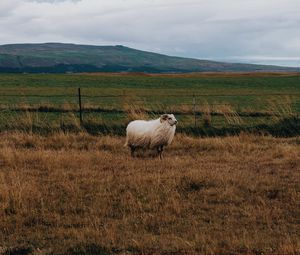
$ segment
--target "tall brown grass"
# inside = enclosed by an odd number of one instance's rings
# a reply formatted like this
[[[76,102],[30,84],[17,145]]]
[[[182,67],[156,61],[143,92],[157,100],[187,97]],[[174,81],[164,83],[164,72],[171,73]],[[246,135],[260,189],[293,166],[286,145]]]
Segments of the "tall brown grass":
[[[127,95],[122,98],[122,108],[126,114],[127,115],[127,119],[130,121],[137,119],[147,119],[146,111],[149,111],[149,109],[145,107],[146,106],[142,103],[137,104],[133,103],[136,102],[138,100],[135,96]]]
[[[149,158],[131,159],[127,150],[123,146],[124,138],[109,136],[91,136],[85,133],[73,134],[58,133],[48,136],[41,136],[33,134],[4,132],[0,134],[0,253],[7,254],[284,254],[300,254],[299,220],[300,210],[300,138],[278,139],[267,136],[257,136],[246,134],[234,137],[220,138],[194,138],[183,135],[177,135],[172,145],[166,149],[164,160]]]
[[[243,124],[243,121],[239,114],[234,108],[232,105],[224,103],[225,104],[216,104],[213,109],[214,113],[216,113],[222,115],[223,115],[224,118],[227,124],[232,125],[239,125]]]
[[[212,110],[212,106],[206,101],[204,101],[204,102],[201,106],[200,110],[203,114],[203,125],[206,127],[210,127],[212,124],[212,115],[211,117]]]
[[[275,97],[274,97],[268,100],[267,101],[268,105],[266,110],[273,114],[272,115],[272,116],[275,121],[277,121],[283,118],[287,118],[296,117],[297,115],[297,113],[294,108],[293,105],[295,102],[290,96],[286,96],[282,97],[279,98]]]

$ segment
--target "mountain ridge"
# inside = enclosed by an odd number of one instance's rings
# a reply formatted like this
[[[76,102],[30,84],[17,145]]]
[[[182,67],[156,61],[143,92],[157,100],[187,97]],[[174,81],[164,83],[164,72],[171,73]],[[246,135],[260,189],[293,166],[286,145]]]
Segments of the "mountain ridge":
[[[221,62],[209,60],[205,60],[172,56],[130,48],[122,45],[108,46],[102,46],[78,44],[66,43],[52,43],[38,43],[10,44],[0,45],[0,73],[47,73],[88,72],[134,72],[157,73],[179,73],[202,72],[300,72],[300,68],[294,67],[285,67],[279,66]]]

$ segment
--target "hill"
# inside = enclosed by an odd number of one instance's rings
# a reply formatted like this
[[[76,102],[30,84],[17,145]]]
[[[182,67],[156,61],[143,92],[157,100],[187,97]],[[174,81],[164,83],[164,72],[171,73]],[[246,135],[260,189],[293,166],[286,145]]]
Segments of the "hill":
[[[174,73],[197,72],[288,72],[299,72],[300,68],[294,68],[274,66],[233,63],[228,63],[204,60],[168,56],[160,54],[138,50],[119,45],[115,46],[99,46],[53,43],[46,43],[44,44],[12,44],[0,46],[0,73],[20,73],[24,72],[37,73],[93,72],[137,72],[160,73]]]

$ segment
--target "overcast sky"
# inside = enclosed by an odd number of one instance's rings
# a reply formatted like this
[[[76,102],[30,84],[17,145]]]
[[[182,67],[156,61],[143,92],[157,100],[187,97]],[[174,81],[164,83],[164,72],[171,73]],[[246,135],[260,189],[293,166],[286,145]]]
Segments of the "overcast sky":
[[[62,42],[99,45],[115,45],[120,44],[139,49],[157,52],[170,55],[235,62],[243,62],[300,66],[300,0],[0,0],[0,44],[19,43]]]

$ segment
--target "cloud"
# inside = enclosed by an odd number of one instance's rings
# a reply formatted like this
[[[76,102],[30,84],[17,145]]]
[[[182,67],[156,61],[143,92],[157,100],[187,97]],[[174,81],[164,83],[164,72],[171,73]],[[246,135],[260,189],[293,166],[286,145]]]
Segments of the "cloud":
[[[299,61],[292,58],[300,58],[300,2],[296,0],[202,0],[112,0],[108,1],[100,0],[0,0],[0,42],[5,43],[30,42],[51,42],[55,41],[103,45],[104,44],[122,44],[132,47],[173,55],[211,59],[236,60],[264,62],[270,63],[299,65]],[[260,55],[262,58],[253,58]]]
[[[53,3],[53,4],[62,2],[66,1],[75,2],[82,1],[80,0],[26,0],[29,1],[41,3]]]

